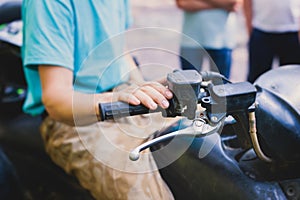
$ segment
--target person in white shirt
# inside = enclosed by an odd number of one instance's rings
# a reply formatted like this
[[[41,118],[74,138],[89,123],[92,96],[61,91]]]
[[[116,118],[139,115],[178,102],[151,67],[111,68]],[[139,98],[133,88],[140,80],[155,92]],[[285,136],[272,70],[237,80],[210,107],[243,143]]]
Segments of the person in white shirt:
[[[294,64],[300,64],[300,44],[299,40],[300,20],[300,0],[245,0],[244,4],[247,27],[250,36],[249,43],[249,64],[248,81],[253,82],[263,73],[271,69],[272,67],[274,58],[278,58],[279,66]]]

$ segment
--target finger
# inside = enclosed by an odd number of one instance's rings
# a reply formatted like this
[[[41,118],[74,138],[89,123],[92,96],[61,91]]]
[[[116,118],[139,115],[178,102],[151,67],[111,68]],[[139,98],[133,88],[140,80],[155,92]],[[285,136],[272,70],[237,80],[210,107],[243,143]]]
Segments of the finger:
[[[131,93],[127,93],[121,92],[119,93],[118,93],[117,97],[117,101],[121,101],[134,105],[139,105],[141,102],[136,96]]]
[[[154,88],[150,86],[145,86],[141,88],[141,91],[143,91],[143,93],[147,95],[157,104],[161,107],[164,108],[164,109],[169,107],[169,103],[167,99],[158,91]]]
[[[150,109],[155,110],[157,108],[157,104],[154,101],[149,94],[150,93],[145,93],[145,92],[141,90],[138,90],[134,92],[134,96],[144,105]]]
[[[161,84],[157,82],[151,82],[147,83],[143,86],[148,86],[152,87],[159,92],[166,98],[169,99],[171,99],[173,96],[172,92],[167,88]]]

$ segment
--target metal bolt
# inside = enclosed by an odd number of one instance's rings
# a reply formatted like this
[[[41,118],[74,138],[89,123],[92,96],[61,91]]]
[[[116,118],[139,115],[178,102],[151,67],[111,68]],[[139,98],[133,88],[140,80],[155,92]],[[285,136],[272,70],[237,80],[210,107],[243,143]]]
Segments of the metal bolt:
[[[289,187],[288,185],[288,188],[286,190],[287,195],[290,196],[290,197],[295,195],[295,191],[294,187],[290,185]]]
[[[193,127],[195,132],[199,133],[197,134],[201,134],[203,133],[203,129],[205,124],[205,120],[204,120],[200,118],[196,118],[193,123]]]
[[[212,116],[210,120],[214,123],[218,122],[218,118],[216,116]]]
[[[194,123],[195,126],[198,127],[202,127],[203,126],[205,122],[201,120],[195,120]]]

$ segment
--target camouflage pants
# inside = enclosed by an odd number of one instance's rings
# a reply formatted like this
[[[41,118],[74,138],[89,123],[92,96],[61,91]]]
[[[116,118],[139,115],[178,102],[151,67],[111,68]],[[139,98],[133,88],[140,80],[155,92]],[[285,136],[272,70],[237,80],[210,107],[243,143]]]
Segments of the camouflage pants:
[[[90,191],[93,196],[97,199],[112,199],[163,200],[174,199],[168,187],[165,183],[160,175],[153,157],[148,150],[144,152],[139,161],[130,161],[128,157],[130,150],[149,139],[154,132],[175,122],[175,119],[165,119],[160,116],[152,113],[151,115],[130,117],[121,119],[114,122],[101,122],[87,126],[81,127],[73,127],[56,121],[48,117],[44,121],[41,126],[41,132],[45,145],[46,151],[54,162],[61,167],[68,173],[76,176],[82,186]]]

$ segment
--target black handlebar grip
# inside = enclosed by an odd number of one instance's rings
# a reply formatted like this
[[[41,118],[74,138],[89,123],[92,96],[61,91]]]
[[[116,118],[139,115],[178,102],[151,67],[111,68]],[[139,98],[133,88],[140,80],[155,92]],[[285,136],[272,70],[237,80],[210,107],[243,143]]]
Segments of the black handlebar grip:
[[[99,112],[101,121],[112,119],[116,119],[118,118],[136,115],[145,114],[149,113],[149,108],[148,108],[143,105],[132,105],[122,102],[112,102],[108,103],[100,103],[99,106]]]

